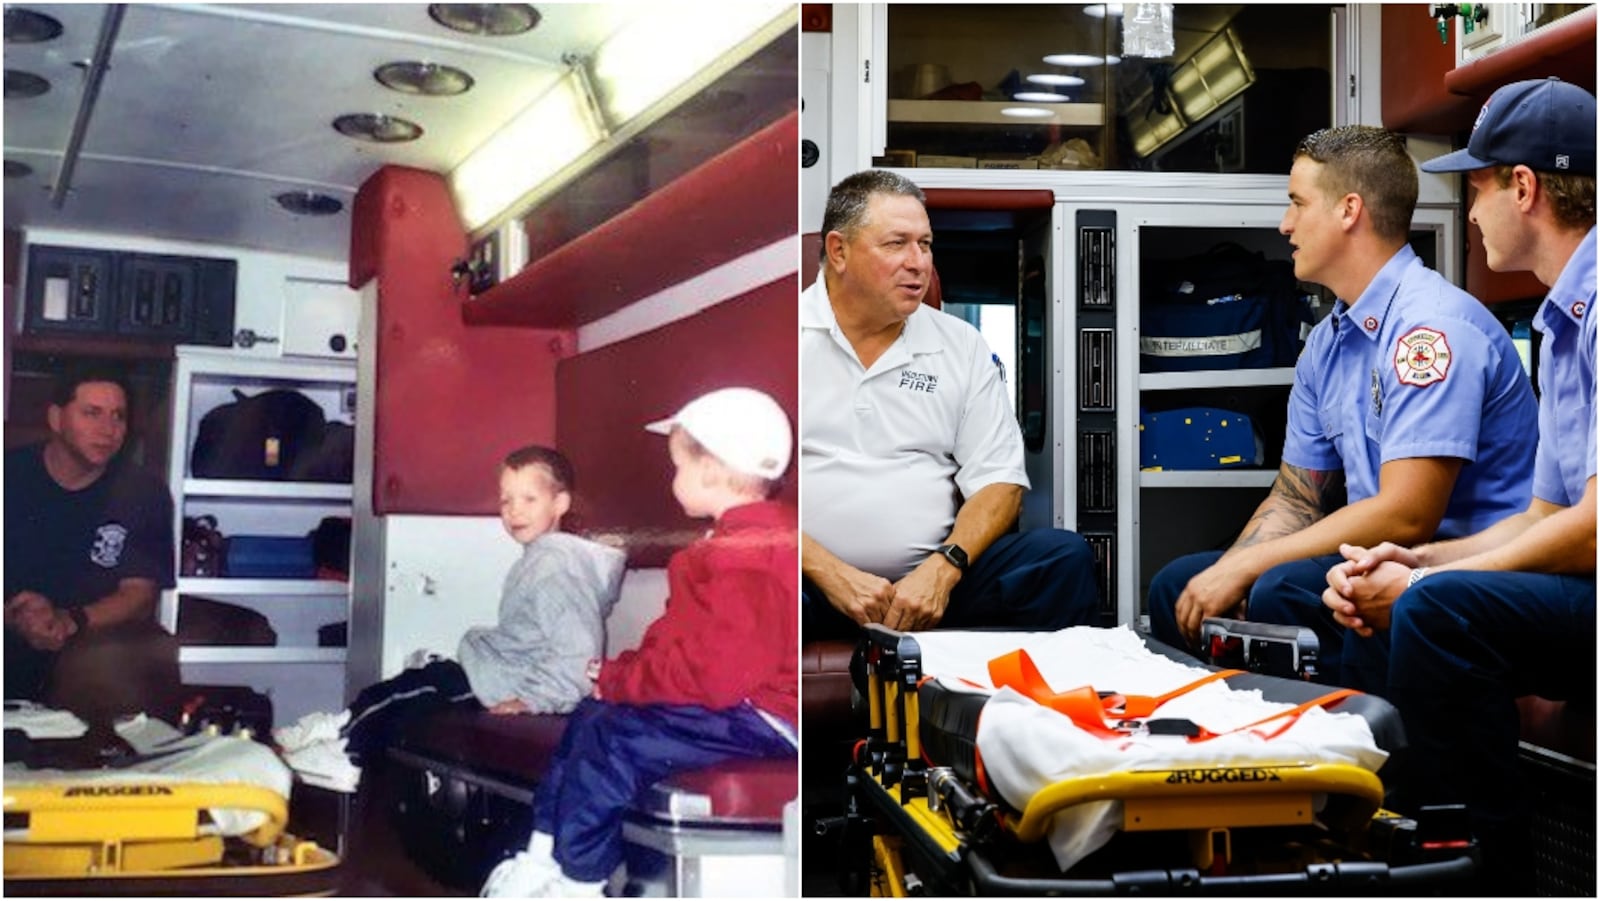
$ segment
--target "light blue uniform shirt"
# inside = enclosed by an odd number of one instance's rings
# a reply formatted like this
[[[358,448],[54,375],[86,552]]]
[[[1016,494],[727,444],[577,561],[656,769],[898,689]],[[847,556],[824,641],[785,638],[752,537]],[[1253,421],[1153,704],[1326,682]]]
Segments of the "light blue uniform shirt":
[[[1354,304],[1340,298],[1331,314],[1313,330],[1298,361],[1290,396],[1283,462],[1317,471],[1344,470],[1350,504],[1378,494],[1380,466],[1395,459],[1454,456],[1466,461],[1457,478],[1436,538],[1454,538],[1474,533],[1529,506],[1537,430],[1537,404],[1508,331],[1481,303],[1422,264],[1408,245],[1392,256]]]
[[[1544,335],[1539,352],[1539,442],[1534,474],[1533,493],[1541,499],[1564,506],[1573,506],[1580,500],[1587,480],[1596,474],[1596,317],[1592,312],[1596,296],[1596,232],[1592,227],[1565,267],[1536,314],[1533,325]]]

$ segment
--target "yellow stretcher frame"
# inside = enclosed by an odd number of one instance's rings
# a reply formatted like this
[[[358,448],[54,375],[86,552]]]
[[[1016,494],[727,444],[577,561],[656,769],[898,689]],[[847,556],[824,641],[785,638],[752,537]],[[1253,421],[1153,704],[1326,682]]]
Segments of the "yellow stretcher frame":
[[[282,795],[260,786],[232,783],[109,781],[6,785],[3,808],[7,822],[3,873],[6,881],[119,878],[274,875],[315,872],[337,866],[338,856],[314,843],[287,834],[288,802]],[[231,839],[253,849],[254,864],[232,865],[223,862],[229,840],[208,828],[206,811],[215,808],[250,810],[266,814],[265,822],[248,833]],[[25,834],[14,837],[11,822],[26,816]]]
[[[1323,827],[1358,836],[1373,822],[1391,824],[1402,818],[1382,809],[1384,789],[1376,774],[1347,763],[1299,763],[1293,764],[1193,766],[1116,772],[1068,778],[1035,793],[1021,812],[995,808],[992,812],[1007,833],[1023,844],[1043,841],[1055,815],[1072,807],[1103,800],[1123,803],[1123,832],[1186,832],[1194,869],[1209,871],[1220,857],[1224,864],[1232,862],[1231,830],[1264,827]],[[864,640],[870,737],[863,745],[894,749],[872,761],[856,761],[866,796],[894,813],[890,820],[914,835],[926,853],[945,863],[973,862],[972,842],[928,785],[921,743],[918,687],[922,678],[919,649],[909,637],[873,624]],[[873,835],[870,894],[875,897],[902,897],[908,893],[906,878],[911,871],[902,855],[909,836]],[[1420,866],[1416,874],[1455,878],[1471,872],[1475,859],[1465,855],[1461,860]],[[1353,847],[1351,854],[1360,857],[1364,850]]]

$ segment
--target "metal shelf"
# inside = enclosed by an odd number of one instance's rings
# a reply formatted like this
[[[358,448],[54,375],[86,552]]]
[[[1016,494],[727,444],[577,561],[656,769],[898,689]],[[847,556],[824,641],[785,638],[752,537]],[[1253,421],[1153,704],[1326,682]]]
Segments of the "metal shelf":
[[[1162,373],[1141,373],[1138,382],[1139,389],[1143,391],[1217,388],[1290,386],[1294,383],[1294,367],[1278,368],[1209,370]]]
[[[226,664],[267,663],[291,663],[344,664],[346,657],[346,648],[304,647],[216,646],[185,646],[180,648],[179,659],[181,663]]]
[[[350,502],[353,497],[352,485],[345,483],[327,483],[185,478],[182,483],[184,499],[207,498],[245,498],[269,501],[313,501]]]
[[[1252,470],[1238,469],[1210,471],[1206,470],[1186,471],[1180,470],[1140,471],[1140,488],[1270,488],[1276,478],[1277,470]]]
[[[892,123],[971,124],[1022,126],[1057,125],[1098,127],[1105,125],[1103,104],[1094,103],[1035,103],[1004,101],[915,100],[889,100],[887,104],[887,120]],[[1027,118],[1004,115],[1001,110],[1022,107],[1049,112],[1048,116],[1041,115]]]
[[[312,579],[307,580],[199,577],[183,577],[178,580],[177,591],[181,594],[203,595],[310,596],[346,597],[350,591],[348,581]]]

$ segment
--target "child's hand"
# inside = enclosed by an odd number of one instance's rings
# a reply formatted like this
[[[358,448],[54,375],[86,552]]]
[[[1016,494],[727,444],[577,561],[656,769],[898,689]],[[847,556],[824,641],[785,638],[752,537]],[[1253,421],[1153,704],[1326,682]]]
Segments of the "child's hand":
[[[598,658],[594,658],[588,662],[586,670],[586,677],[592,682],[597,681],[603,664],[602,660]]]
[[[528,713],[530,708],[520,699],[514,699],[509,700],[498,703],[488,708],[488,712],[495,715],[511,715]]]

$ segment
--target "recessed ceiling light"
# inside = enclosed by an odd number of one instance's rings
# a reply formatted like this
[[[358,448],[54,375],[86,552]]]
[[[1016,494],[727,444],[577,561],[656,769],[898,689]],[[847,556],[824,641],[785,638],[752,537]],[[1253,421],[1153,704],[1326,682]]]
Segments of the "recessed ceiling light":
[[[30,165],[22,162],[8,159],[4,161],[4,178],[21,178],[26,177],[32,174],[34,170]]]
[[[329,195],[309,190],[285,192],[275,195],[276,202],[285,210],[298,215],[325,216],[336,214],[342,210],[344,205],[340,200]]]
[[[530,4],[430,4],[428,10],[429,16],[441,25],[456,31],[477,35],[503,36],[524,33],[535,27],[541,21],[541,14]]]
[[[462,94],[473,87],[475,81],[466,71],[450,66],[422,61],[406,61],[385,64],[374,71],[374,77],[385,86],[396,91],[409,94],[433,96],[449,96]]]
[[[1066,95],[1051,92],[1033,91],[1014,93],[1012,99],[1023,102],[1042,102],[1046,103],[1057,102],[1065,102],[1071,99]]]
[[[1086,15],[1095,18],[1105,18],[1108,13],[1112,16],[1123,16],[1124,4],[1118,3],[1112,4],[1092,4],[1085,7],[1083,11]]]
[[[1046,64],[1070,67],[1079,67],[1096,66],[1105,62],[1102,56],[1078,53],[1063,53],[1044,56],[1043,60]]]
[[[19,70],[4,69],[4,99],[20,99],[36,97],[45,93],[50,90],[50,82],[43,77]]]
[[[13,7],[4,10],[4,43],[37,43],[51,40],[59,36],[63,30],[61,23],[55,18],[29,9]]]
[[[1077,87],[1085,84],[1085,79],[1079,76],[1055,73],[1041,73],[1026,76],[1026,81],[1036,84],[1059,87]]]
[[[395,143],[416,140],[424,133],[421,126],[409,120],[384,114],[361,113],[339,116],[333,123],[333,127],[344,135],[361,140],[379,143]]]
[[[1033,107],[1007,107],[1000,110],[1002,115],[1019,118],[1048,118],[1054,116],[1054,111]]]

